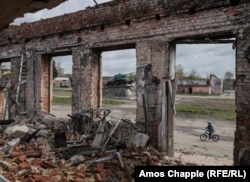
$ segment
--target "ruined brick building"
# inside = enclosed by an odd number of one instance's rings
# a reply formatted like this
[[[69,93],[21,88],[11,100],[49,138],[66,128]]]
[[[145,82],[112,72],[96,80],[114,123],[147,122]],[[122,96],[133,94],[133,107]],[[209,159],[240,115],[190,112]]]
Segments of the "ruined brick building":
[[[169,1],[165,0],[116,0],[110,2],[87,8],[81,11],[31,23],[24,23],[19,26],[12,26],[0,32],[0,62],[11,62],[12,88],[10,111],[11,117],[24,112],[30,116],[51,111],[52,65],[52,57],[62,55],[72,55],[73,62],[72,105],[72,114],[86,108],[101,108],[102,83],[101,72],[101,52],[109,50],[118,50],[132,48],[136,49],[137,70],[137,123],[145,123],[142,104],[142,94],[146,88],[148,121],[149,125],[144,126],[150,135],[152,141],[156,142],[159,149],[173,156],[173,130],[172,83],[175,77],[174,69],[176,44],[183,43],[233,43],[231,38],[236,38],[236,117],[236,128],[234,146],[234,165],[250,165],[250,57],[250,0],[200,0],[196,1],[186,0]]]

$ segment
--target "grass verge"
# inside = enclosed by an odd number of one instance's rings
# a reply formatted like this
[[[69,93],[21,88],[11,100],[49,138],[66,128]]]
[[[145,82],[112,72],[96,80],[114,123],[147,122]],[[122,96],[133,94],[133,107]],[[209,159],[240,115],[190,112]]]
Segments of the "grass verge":
[[[223,120],[232,121],[236,121],[235,106],[234,100],[230,99],[201,99],[196,101],[194,100],[191,102],[182,102],[181,104],[177,105],[176,104],[176,109],[177,113],[184,114],[186,114],[192,116],[204,117],[212,119]]]
[[[108,99],[104,99],[102,102],[103,104],[108,105],[118,105],[125,104],[125,102],[116,100]]]
[[[65,104],[69,103],[69,105],[72,101],[72,98],[70,97],[55,97],[54,95],[53,100],[53,104]],[[116,100],[108,99],[106,99],[102,101],[103,104],[108,105],[118,105],[125,104],[125,102]]]
[[[53,101],[53,104],[62,104],[69,103],[69,105],[72,101],[72,98],[70,97],[55,97],[54,95],[53,99],[52,103]]]

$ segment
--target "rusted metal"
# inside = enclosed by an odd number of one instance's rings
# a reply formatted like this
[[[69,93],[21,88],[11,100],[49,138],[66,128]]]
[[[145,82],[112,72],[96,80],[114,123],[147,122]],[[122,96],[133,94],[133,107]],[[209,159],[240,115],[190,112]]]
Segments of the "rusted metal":
[[[8,125],[16,121],[13,119],[9,119],[7,120],[0,120],[0,125]]]

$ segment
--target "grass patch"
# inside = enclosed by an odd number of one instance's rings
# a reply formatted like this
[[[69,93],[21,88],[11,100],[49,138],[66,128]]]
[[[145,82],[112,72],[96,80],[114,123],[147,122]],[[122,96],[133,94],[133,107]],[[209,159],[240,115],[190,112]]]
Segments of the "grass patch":
[[[125,104],[125,102],[116,100],[106,99],[102,101],[103,104],[108,105],[118,105]]]
[[[183,114],[187,114],[191,116],[202,117],[213,119],[222,120],[232,121],[236,121],[235,106],[234,100],[230,99],[202,99],[198,100],[194,100],[191,102],[182,102],[181,104],[177,105],[176,104],[176,109],[177,113]]]
[[[54,96],[53,99],[53,104],[65,104],[70,103],[72,102],[72,98],[70,97],[58,97]],[[102,101],[103,104],[108,105],[119,105],[124,104],[127,102],[120,101],[118,100],[106,99]]]
[[[72,95],[72,89],[70,88],[65,88],[67,89],[63,88],[54,88],[53,91],[53,95],[56,97],[62,96],[63,97],[71,97]]]
[[[72,102],[72,98],[70,97],[53,97],[53,101],[51,101],[55,104],[67,103],[71,103]]]

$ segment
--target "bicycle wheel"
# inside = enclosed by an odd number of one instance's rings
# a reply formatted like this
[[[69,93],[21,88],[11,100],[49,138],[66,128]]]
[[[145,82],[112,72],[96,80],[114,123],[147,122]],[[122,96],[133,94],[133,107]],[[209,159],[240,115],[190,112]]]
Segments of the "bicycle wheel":
[[[212,136],[212,140],[216,142],[219,140],[219,135],[215,134]]]
[[[201,134],[200,137],[201,140],[204,141],[207,139],[207,135],[205,134]]]

